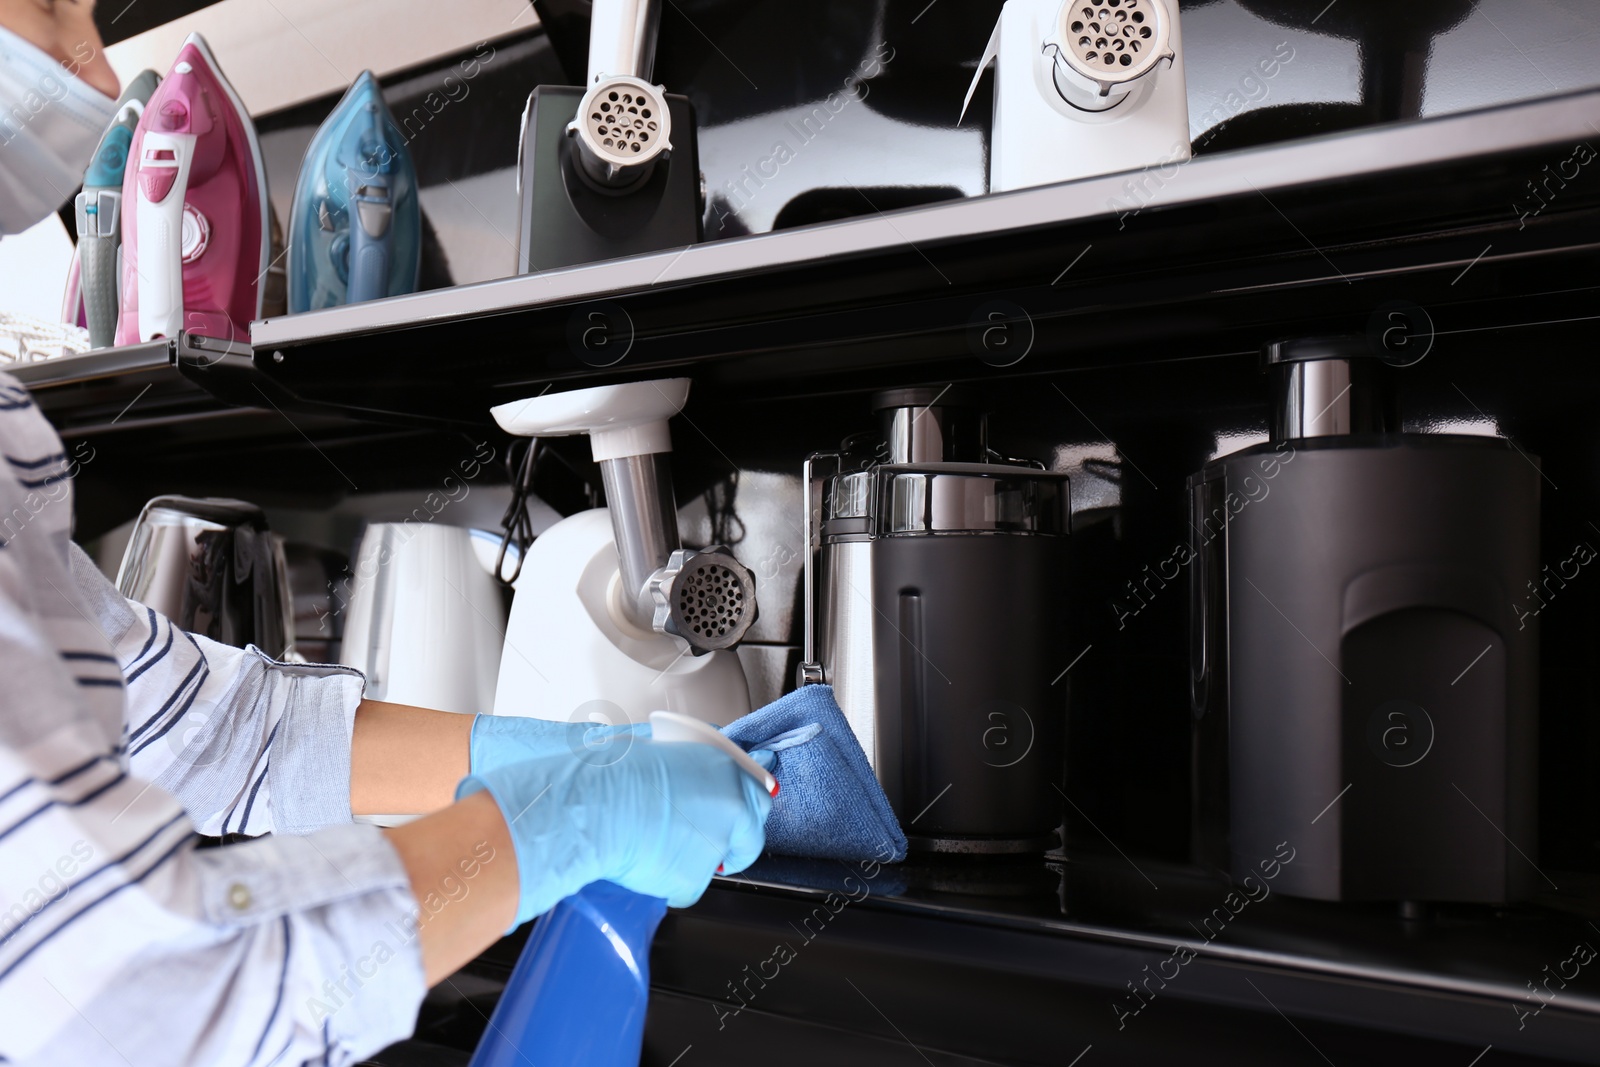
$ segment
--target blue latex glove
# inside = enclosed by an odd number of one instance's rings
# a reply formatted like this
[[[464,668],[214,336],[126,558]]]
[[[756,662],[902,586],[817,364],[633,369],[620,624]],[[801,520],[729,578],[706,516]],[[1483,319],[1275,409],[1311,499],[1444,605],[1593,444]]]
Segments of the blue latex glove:
[[[556,755],[576,756],[586,762],[602,764],[616,761],[624,755],[633,740],[652,736],[649,723],[626,723],[618,725],[588,722],[561,722],[519,716],[479,714],[470,734],[470,774],[479,774],[514,763]]]
[[[517,926],[594,881],[607,880],[639,893],[665,898],[671,906],[686,907],[700,898],[720,863],[728,874],[743,870],[760,855],[764,842],[763,826],[772,801],[763,788],[727,755],[708,745],[635,739],[621,758],[609,763],[585,762],[565,753],[503,766],[465,779],[457,789],[457,800],[487,788],[506,820],[515,848],[521,885]]]

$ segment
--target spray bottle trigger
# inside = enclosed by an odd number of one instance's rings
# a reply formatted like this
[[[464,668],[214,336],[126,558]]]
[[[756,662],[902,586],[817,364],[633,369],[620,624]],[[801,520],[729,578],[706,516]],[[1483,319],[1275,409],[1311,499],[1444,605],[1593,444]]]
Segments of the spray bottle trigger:
[[[780,790],[776,778],[734,742],[711,725],[678,713],[667,711],[653,711],[649,715],[652,731],[652,740],[665,743],[688,742],[699,742],[717,747],[731,757],[739,767],[762,785],[774,798]]]
[[[708,724],[681,714],[668,711],[655,711],[650,714],[652,740],[665,743],[694,742],[709,744],[720,749],[732,757],[739,767],[757,781],[775,798],[779,792],[779,784],[774,776],[753,759],[733,741]],[[724,874],[724,866],[719,864],[716,874]]]

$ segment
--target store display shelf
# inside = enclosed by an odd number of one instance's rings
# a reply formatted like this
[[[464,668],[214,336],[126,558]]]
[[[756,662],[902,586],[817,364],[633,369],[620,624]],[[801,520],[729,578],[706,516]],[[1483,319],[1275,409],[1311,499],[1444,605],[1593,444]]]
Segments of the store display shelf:
[[[1600,121],[1600,92],[1589,91],[1493,109],[1202,157],[1186,164],[922,207],[253,323],[255,367],[300,405],[343,409],[357,416],[481,424],[490,406],[565,380],[617,380],[692,366],[703,384],[753,390],[867,387],[908,373],[940,378],[1058,370],[1089,362],[1172,359],[1250,350],[1275,331],[1382,327],[1397,306],[1411,328],[1461,334],[1581,318],[1600,277],[1600,183],[1583,180],[1580,157]]]
[[[1595,944],[1592,910],[1576,895],[1506,908],[1458,905],[1329,904],[1285,898],[1265,882],[1245,892],[1190,867],[1090,853],[1066,861],[918,862],[889,866],[767,858],[739,877],[718,879],[697,907],[668,915],[651,954],[653,993],[647,1045],[670,1056],[685,1046],[725,1048],[741,1040],[787,1047],[774,1063],[813,1062],[825,1043],[843,1041],[858,1055],[875,1041],[909,1041],[946,1062],[1068,1062],[1090,1044],[1103,1062],[1149,1062],[1178,1032],[1211,1062],[1273,1062],[1313,1054],[1279,1016],[1293,1017],[1336,1062],[1451,1062],[1450,1049],[1466,1048],[1463,1064],[1490,1045],[1509,1062],[1591,1059],[1600,1035],[1600,999],[1580,984],[1539,986],[1551,972],[1577,969],[1573,947]],[[508,938],[473,965],[476,975],[503,979],[521,944]],[[793,962],[772,963],[776,945],[785,945]],[[899,979],[910,968],[920,976],[915,984]]]
[[[146,343],[94,350],[47,360],[6,365],[4,369],[35,392],[97,380],[116,379],[171,366],[175,343],[167,338]]]
[[[270,409],[276,404],[290,402],[272,382],[257,373],[247,344],[184,333],[175,338],[97,350],[37,362],[9,365],[3,368],[29,389],[38,405],[65,438],[154,429],[175,432],[190,440],[238,436],[237,416],[251,416],[249,409]]]
[[[64,437],[165,425],[213,416],[224,409],[212,395],[183,376],[177,369],[178,340],[162,339],[152,342],[91,351],[39,362],[11,365],[3,368],[29,389],[38,405]]]

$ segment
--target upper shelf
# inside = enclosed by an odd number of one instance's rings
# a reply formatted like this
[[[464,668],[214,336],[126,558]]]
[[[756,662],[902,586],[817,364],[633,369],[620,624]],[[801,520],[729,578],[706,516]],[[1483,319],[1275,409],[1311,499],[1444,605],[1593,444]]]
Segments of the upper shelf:
[[[248,345],[182,333],[176,338],[108,348],[36,362],[6,365],[4,369],[30,390],[37,404],[64,438],[104,433],[185,428],[192,437],[196,422],[209,426],[209,437],[236,436],[254,431],[238,424],[257,414],[247,409],[269,409],[278,404],[292,402],[274,383],[261,377],[253,366]]]
[[[1422,305],[1441,334],[1575,317],[1573,291],[1600,285],[1600,183],[1583,170],[1600,118],[1600,90],[1515,105],[1198,158],[1193,162],[899,211],[256,322],[251,327],[256,367],[305,407],[440,422],[485,423],[488,408],[564,379],[636,377],[688,365],[711,387],[828,391],[902,379],[1030,373],[1113,360],[1178,358],[1252,350],[1274,331],[1365,327],[1387,303]]]
[[[407,423],[486,425],[490,407],[562,381],[635,379],[693,365],[700,389],[831,392],[905,381],[1025,374],[1125,361],[1178,359],[1251,351],[1269,336],[1293,330],[1363,329],[1395,303],[1422,307],[1441,336],[1593,318],[1580,294],[1600,287],[1600,182],[1589,165],[1600,117],[1600,90],[1200,158],[1183,164],[899,211],[256,322],[250,345],[212,353],[204,341],[164,342],[14,368],[65,432],[86,432],[137,418],[206,419],[228,404]]]
[[[174,371],[177,341],[163,339],[147,343],[100,350],[38,362],[8,365],[3,369],[29,388],[39,406],[65,438],[113,427],[124,430],[217,412],[221,407],[211,395]]]

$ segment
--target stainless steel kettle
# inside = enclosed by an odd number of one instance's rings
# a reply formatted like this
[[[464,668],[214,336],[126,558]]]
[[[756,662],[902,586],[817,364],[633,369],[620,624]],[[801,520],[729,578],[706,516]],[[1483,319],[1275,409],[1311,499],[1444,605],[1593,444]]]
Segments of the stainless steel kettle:
[[[140,515],[121,562],[116,583],[120,593],[167,616],[178,628],[238,647],[253,644],[275,659],[292,655],[293,631],[292,598],[282,540],[269,530],[264,513],[253,504],[234,499],[163,496],[148,501]]]

